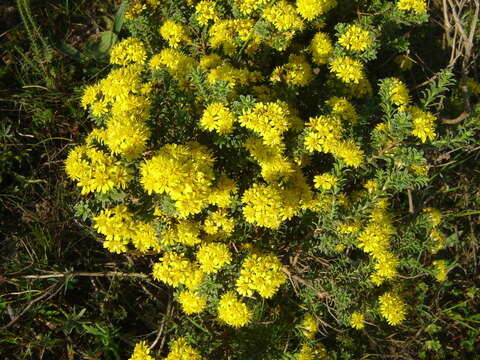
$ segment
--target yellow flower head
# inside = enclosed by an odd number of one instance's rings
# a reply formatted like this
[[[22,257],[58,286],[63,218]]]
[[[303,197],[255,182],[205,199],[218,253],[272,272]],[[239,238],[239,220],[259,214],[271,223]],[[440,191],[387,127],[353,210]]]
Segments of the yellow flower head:
[[[164,39],[168,41],[170,47],[177,48],[181,43],[189,41],[189,38],[187,34],[186,30],[183,25],[176,23],[171,20],[166,20],[160,29],[160,34]]]
[[[179,294],[178,299],[181,305],[184,312],[189,315],[202,312],[205,308],[207,302],[205,298],[191,291],[187,290],[188,291],[183,291]]]
[[[432,113],[426,112],[415,106],[411,106],[408,110],[412,117],[413,126],[412,135],[418,137],[422,142],[426,142],[428,140],[432,140],[436,137],[435,128],[435,124],[436,118]]]
[[[247,306],[247,305],[239,300],[233,291],[229,291],[221,296],[218,307],[218,315],[220,319],[230,326],[239,327],[245,326],[247,324],[251,321],[253,315],[251,311]]]
[[[240,276],[236,282],[237,292],[242,295],[249,296],[253,295],[253,291],[257,291],[262,297],[268,298],[272,297],[278,290],[281,285],[286,282],[286,276],[282,269],[284,269],[279,259],[273,255],[252,254],[245,259],[240,272]]]
[[[170,343],[170,351],[168,355],[164,360],[202,360],[202,357],[198,351],[188,344],[185,338],[181,337]]]
[[[196,255],[198,260],[200,264],[200,269],[207,274],[217,272],[222,267],[227,264],[230,264],[232,260],[232,256],[229,250],[227,245],[223,243],[209,243],[205,244],[202,244]]]
[[[350,323],[351,326],[356,329],[359,330],[363,329],[365,325],[364,315],[358,312],[354,312],[351,316]]]
[[[338,41],[340,45],[342,45],[345,49],[355,51],[364,51],[371,47],[372,43],[372,37],[369,31],[363,29],[357,25],[348,25],[345,33],[341,35]]]
[[[336,6],[336,0],[297,0],[297,10],[300,15],[305,19],[310,21],[318,16],[323,14],[331,9]]]
[[[398,0],[397,4],[397,8],[404,11],[412,11],[418,14],[427,12],[427,5],[425,0]]]
[[[124,66],[132,64],[143,64],[146,59],[146,51],[141,40],[136,38],[130,37],[114,45],[112,48],[110,56],[110,61],[112,64],[116,64]]]
[[[341,80],[346,83],[356,83],[358,84],[360,80],[364,78],[363,68],[363,64],[359,61],[346,56],[335,58],[330,64],[330,70]]]
[[[232,131],[235,118],[232,112],[228,108],[228,107],[221,103],[212,103],[206,108],[200,121],[201,127],[209,131],[216,131],[220,134],[227,134]]]
[[[324,174],[318,175],[314,177],[314,184],[315,188],[325,190],[329,190],[336,187],[337,185],[338,179],[335,175],[326,173]]]
[[[150,351],[145,341],[141,341],[135,345],[135,347],[131,357],[130,356],[129,360],[154,360],[154,358],[149,355]]]
[[[406,305],[399,295],[393,292],[389,291],[379,297],[380,309],[380,313],[387,321],[391,325],[397,325],[405,320],[406,312]]]
[[[314,62],[319,65],[327,64],[329,59],[333,52],[333,45],[327,34],[322,32],[318,32],[313,38],[310,45],[310,49],[312,53],[313,61]]]
[[[285,0],[280,0],[263,11],[263,18],[265,19],[274,25],[274,27],[280,31],[293,31],[302,30],[304,26],[302,19],[298,16],[296,12],[294,7]]]
[[[198,3],[195,7],[197,18],[198,23],[203,26],[207,26],[210,20],[217,21],[215,20],[219,17],[215,9],[215,5],[216,5],[215,1],[209,0],[203,0]]]

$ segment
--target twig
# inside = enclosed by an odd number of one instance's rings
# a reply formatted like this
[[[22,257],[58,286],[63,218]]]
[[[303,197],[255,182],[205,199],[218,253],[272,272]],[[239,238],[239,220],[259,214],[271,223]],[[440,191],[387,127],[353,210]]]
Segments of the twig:
[[[414,213],[414,209],[413,198],[411,189],[407,189],[408,200],[409,206],[409,212],[413,214]]]
[[[107,272],[76,272],[58,273],[54,273],[43,275],[36,275],[36,274],[20,276],[15,278],[10,278],[6,277],[6,279],[14,280],[25,279],[38,279],[61,278],[86,277],[128,277],[143,278],[147,278],[148,276],[147,274],[139,273],[126,273],[114,271],[109,271]]]
[[[41,300],[49,295],[52,297],[56,295],[61,289],[62,285],[58,286],[54,293],[53,291],[57,285],[58,284],[54,284],[49,287],[43,294],[34,299],[29,302],[21,312],[6,325],[0,329],[4,330],[11,326],[23,316],[29,309],[32,306],[37,302]]]
[[[457,124],[461,122],[467,118],[470,114],[470,112],[465,111],[457,117],[453,119],[451,119],[441,118],[441,122],[447,124]]]
[[[172,309],[172,302],[170,297],[167,306],[166,312],[162,319],[159,330],[156,337],[154,341],[149,348],[151,350],[155,347],[161,337],[162,336],[167,317],[169,317]],[[162,341],[160,345],[160,350],[163,348],[164,340],[162,337]]]

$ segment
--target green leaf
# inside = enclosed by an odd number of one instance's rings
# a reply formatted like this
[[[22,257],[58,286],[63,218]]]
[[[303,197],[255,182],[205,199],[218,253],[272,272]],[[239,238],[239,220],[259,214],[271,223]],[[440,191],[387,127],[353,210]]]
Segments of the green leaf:
[[[98,41],[87,44],[86,49],[88,51],[97,59],[104,57],[108,55],[112,47],[117,41],[118,37],[114,32],[110,31],[106,31],[101,33],[100,38]]]
[[[113,27],[113,31],[117,34],[121,31],[124,21],[124,16],[126,11],[127,5],[127,4],[125,0],[123,0],[115,16],[114,21]]]

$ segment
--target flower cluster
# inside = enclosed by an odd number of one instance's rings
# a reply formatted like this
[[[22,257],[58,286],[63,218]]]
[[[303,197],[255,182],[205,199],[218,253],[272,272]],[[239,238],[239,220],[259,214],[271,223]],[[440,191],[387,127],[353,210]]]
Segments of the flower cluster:
[[[168,355],[164,360],[202,360],[202,357],[198,351],[189,344],[185,338],[181,337],[173,341],[170,345],[170,350]]]
[[[290,85],[299,86],[305,86],[312,81],[313,77],[312,69],[309,64],[306,60],[304,56],[300,55],[291,54],[289,57],[289,62],[281,66],[275,68],[271,75],[272,82],[283,81]]]
[[[298,16],[294,6],[290,4],[284,0],[279,0],[279,1],[267,8],[263,12],[263,18],[272,23],[274,27],[280,31],[294,31],[302,30],[304,26],[302,19]]]
[[[154,358],[149,355],[150,351],[145,341],[141,341],[135,345],[134,350],[131,357],[130,356],[129,360],[154,360]]]
[[[397,4],[397,8],[401,10],[408,11],[412,11],[418,14],[427,12],[427,5],[425,0],[398,0]]]
[[[360,80],[364,78],[363,64],[359,61],[347,56],[342,56],[336,58],[330,62],[330,68],[333,73],[341,80],[346,83],[350,83],[352,82],[358,84]]]
[[[140,180],[145,190],[150,194],[154,192],[159,194],[166,193],[175,201],[176,208],[181,217],[186,217],[191,214],[199,213],[204,207],[211,203],[209,197],[214,190],[214,184],[215,176],[213,170],[214,158],[207,148],[197,143],[190,143],[185,145],[180,145],[174,144],[166,145],[152,158],[144,162],[140,168],[141,179]]]
[[[179,47],[181,43],[189,42],[189,37],[187,34],[186,30],[183,25],[176,23],[171,20],[166,20],[160,29],[160,34],[168,43],[170,47],[175,48]]]
[[[275,102],[263,103],[261,102],[257,103],[252,109],[247,110],[238,118],[239,124],[251,130],[252,130],[262,136],[263,140],[266,145],[278,145],[282,140],[281,135],[290,128],[292,123],[289,109],[287,103],[280,101]]]
[[[201,245],[197,253],[197,258],[200,264],[200,269],[207,274],[214,273],[218,271],[223,266],[230,263],[232,259],[232,257],[227,245],[223,243],[209,243]]]
[[[227,134],[231,132],[233,128],[233,124],[235,120],[234,116],[228,108],[224,104],[220,103],[212,103],[206,108],[200,121],[201,127],[209,131],[216,131],[220,134]]]
[[[195,8],[197,16],[197,20],[199,24],[203,26],[207,26],[209,24],[210,20],[216,21],[218,19],[218,15],[215,9],[215,5],[216,5],[215,1],[209,0],[202,0],[197,4]]]
[[[407,308],[406,305],[400,296],[394,292],[388,291],[379,297],[380,309],[379,307],[380,313],[387,321],[391,325],[397,325],[405,320]]]
[[[231,291],[222,295],[219,302],[218,307],[218,314],[219,318],[227,324],[236,327],[242,327],[251,322],[253,315],[251,311],[245,303],[241,302],[233,291]]]
[[[317,322],[314,316],[310,314],[306,314],[301,324],[300,323],[300,328],[304,336],[308,339],[313,339],[318,331],[317,324]]]
[[[362,249],[372,257],[374,261],[375,272],[372,274],[371,279],[376,285],[380,285],[383,281],[392,279],[397,275],[398,259],[390,250],[390,240],[395,231],[390,218],[386,210],[387,203],[383,201],[379,201],[376,205],[371,214],[371,219],[358,236],[357,240],[358,247]]]
[[[286,280],[286,276],[282,269],[283,267],[279,259],[273,255],[250,254],[243,263],[239,278],[236,283],[236,287],[239,294],[246,296],[252,296],[255,290],[263,297],[268,298],[272,297],[277,292],[279,288]]]
[[[350,323],[352,327],[358,330],[359,330],[363,329],[365,325],[364,322],[364,315],[358,312],[354,312],[351,316]]]
[[[305,147],[310,152],[318,151],[331,154],[341,159],[349,166],[358,167],[361,163],[364,156],[363,152],[354,142],[342,139],[343,127],[340,118],[337,114],[333,113],[330,115],[321,115],[314,118],[310,118],[307,124],[307,134],[304,141]]]
[[[329,58],[332,56],[333,50],[333,45],[327,34],[322,32],[318,32],[313,38],[310,44],[310,49],[312,53],[313,62],[319,65],[327,64],[329,62]]]
[[[203,297],[192,291],[187,290],[181,292],[178,296],[178,300],[180,303],[184,312],[189,315],[202,312],[206,308],[207,300]]]
[[[325,13],[336,6],[337,2],[336,0],[297,0],[297,10],[300,15],[305,19],[310,21],[316,18],[316,17]]]
[[[357,25],[349,25],[344,33],[339,37],[338,43],[348,50],[355,51],[364,51],[371,47],[372,43],[372,37],[369,31],[363,29]]]
[[[411,106],[408,110],[412,117],[413,128],[412,133],[415,136],[419,138],[422,142],[426,142],[428,138],[428,140],[432,140],[436,137],[435,128],[435,124],[436,118],[432,113],[426,112],[415,106]]]
[[[131,179],[131,177],[126,167],[112,156],[100,150],[84,145],[77,147],[70,151],[65,163],[65,171],[71,179],[77,181],[77,185],[82,188],[81,193],[86,194],[93,192],[99,192],[104,193],[114,188],[119,188],[124,189]]]

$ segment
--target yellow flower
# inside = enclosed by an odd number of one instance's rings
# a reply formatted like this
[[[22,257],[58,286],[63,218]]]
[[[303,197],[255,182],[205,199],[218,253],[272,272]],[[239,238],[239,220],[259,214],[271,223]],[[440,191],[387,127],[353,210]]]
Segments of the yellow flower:
[[[297,86],[305,86],[313,80],[313,75],[312,70],[309,64],[304,57],[305,56],[292,54],[289,57],[289,62],[281,66],[275,68],[270,78],[272,82],[284,80],[287,84]]]
[[[182,24],[178,24],[171,20],[166,20],[160,29],[160,34],[164,39],[168,41],[170,47],[177,48],[181,43],[189,41],[189,38],[187,34],[186,30]]]
[[[189,315],[202,312],[205,308],[207,302],[205,298],[191,291],[183,291],[179,294],[178,299],[184,312]]]
[[[247,306],[247,305],[239,300],[233,291],[229,291],[221,296],[218,307],[218,314],[219,318],[229,325],[236,327],[240,327],[244,326],[250,322],[253,315],[251,311]]]
[[[220,134],[227,134],[232,131],[235,118],[233,114],[228,107],[221,103],[212,103],[206,108],[200,121],[201,127],[207,130],[212,131],[216,131]]]
[[[170,344],[170,351],[168,355],[164,360],[202,360],[202,357],[198,351],[188,344],[185,338],[182,337],[177,339]]]
[[[418,14],[421,13],[425,13],[427,10],[427,5],[425,0],[398,0],[397,4],[397,8],[401,10],[408,11],[412,11]]]
[[[313,38],[310,45],[310,49],[312,53],[313,60],[317,65],[327,64],[329,59],[333,52],[333,45],[331,41],[326,33],[318,32]]]
[[[154,360],[154,358],[149,355],[150,351],[145,341],[142,341],[136,344],[132,355],[129,359],[130,360]]]
[[[297,0],[297,10],[300,15],[307,20],[311,21],[318,16],[323,14],[331,9],[336,6],[336,0]]]
[[[372,37],[369,31],[365,30],[360,27],[356,25],[348,25],[344,34],[341,35],[338,41],[338,43],[348,50],[357,51],[364,51],[371,47],[372,43]]]
[[[448,268],[446,262],[442,260],[435,260],[437,261],[433,261],[435,276],[436,280],[440,282],[442,282],[447,280]]]
[[[363,64],[357,60],[355,60],[347,56],[338,57],[330,63],[330,70],[341,80],[346,83],[350,83],[352,82],[358,84],[360,80],[364,77],[363,68]]]
[[[351,316],[350,323],[351,326],[356,329],[359,330],[363,329],[365,325],[364,322],[364,315],[358,312],[354,312]]]
[[[313,339],[318,330],[317,327],[317,322],[314,316],[310,314],[306,314],[301,324],[300,323],[300,327],[302,330],[303,335],[308,339]]]
[[[210,20],[216,21],[217,17],[218,19],[218,14],[216,13],[215,6],[216,5],[215,1],[207,0],[202,0],[204,1],[200,1],[195,7],[195,9],[197,16],[197,20],[199,24],[203,26],[207,26]]]
[[[182,254],[178,254],[172,251],[165,253],[158,263],[155,263],[153,267],[153,278],[163,282],[174,287],[178,287],[181,284],[185,284],[190,277],[194,269],[193,264],[186,258]]]
[[[302,30],[304,26],[302,19],[298,16],[296,12],[294,7],[284,0],[280,0],[263,11],[263,18],[271,23],[280,31],[287,31],[291,30],[293,31]]]
[[[326,173],[324,174],[318,175],[314,177],[314,184],[315,188],[325,190],[329,190],[336,187],[337,185],[338,179],[335,175]]]
[[[282,139],[282,134],[288,130],[291,126],[290,112],[287,103],[280,101],[275,102],[263,103],[261,102],[257,103],[252,109],[246,110],[243,113],[238,119],[239,123],[243,126],[258,133],[263,138],[265,145],[277,145],[281,143]]]
[[[200,269],[207,274],[216,272],[220,270],[220,268],[227,264],[230,264],[232,260],[232,256],[229,250],[227,245],[223,243],[208,243],[206,244],[202,244],[196,255],[198,260],[200,264]]]
[[[242,295],[249,296],[253,295],[253,291],[257,291],[262,297],[268,298],[272,297],[278,290],[281,285],[286,282],[286,276],[283,271],[283,267],[279,259],[273,255],[252,254],[247,257],[243,263],[239,278],[236,283],[237,292]]]
[[[380,309],[380,313],[387,321],[391,325],[397,325],[405,320],[406,312],[406,305],[399,295],[390,291],[385,293],[379,297]]]
[[[411,106],[408,110],[412,117],[413,127],[412,134],[417,137],[423,142],[426,142],[428,138],[428,140],[432,140],[436,137],[435,128],[435,124],[436,118],[432,113],[426,112],[415,106]]]
[[[110,63],[124,66],[129,65],[133,63],[139,64],[143,64],[146,59],[146,51],[141,40],[131,37],[121,41],[113,46],[111,51],[110,58]]]
[[[389,94],[394,105],[398,106],[400,111],[406,111],[407,108],[410,102],[410,98],[407,86],[403,82],[396,78],[390,78]]]

